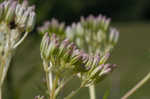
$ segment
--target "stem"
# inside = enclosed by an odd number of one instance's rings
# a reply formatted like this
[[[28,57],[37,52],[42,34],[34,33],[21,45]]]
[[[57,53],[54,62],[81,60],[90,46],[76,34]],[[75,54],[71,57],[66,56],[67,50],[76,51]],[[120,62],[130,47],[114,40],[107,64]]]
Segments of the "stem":
[[[27,36],[29,32],[25,32],[25,33],[21,39],[15,44],[13,48],[15,49],[16,48],[24,41]]]
[[[61,90],[66,84],[67,83],[75,76],[71,76],[70,78],[66,79],[63,83],[59,85],[55,92],[56,97]]]
[[[126,99],[134,93],[147,82],[150,78],[150,72],[138,83],[129,91],[120,99]]]
[[[52,90],[51,93],[51,99],[56,99],[55,91],[58,84],[58,76],[56,76],[54,81],[53,84]]]
[[[46,72],[46,82],[49,94],[50,94],[51,90],[50,91],[49,80],[48,72]]]
[[[88,87],[90,88],[89,89],[90,99],[96,99],[95,87],[96,86],[92,85]]]
[[[0,87],[0,99],[2,99],[2,87]]]
[[[79,88],[73,91],[67,96],[63,99],[70,99],[78,92],[80,92],[78,91],[82,88],[80,86]]]
[[[53,79],[52,72],[49,72],[48,77],[49,75],[49,87],[51,91],[53,87]]]

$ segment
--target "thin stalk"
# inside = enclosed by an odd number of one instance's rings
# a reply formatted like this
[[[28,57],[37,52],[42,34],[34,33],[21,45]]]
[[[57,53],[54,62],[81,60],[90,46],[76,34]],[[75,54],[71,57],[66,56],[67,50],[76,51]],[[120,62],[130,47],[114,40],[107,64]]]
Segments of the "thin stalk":
[[[2,87],[0,87],[0,99],[2,99]]]
[[[80,92],[78,91],[82,88],[80,86],[79,88],[73,91],[67,96],[63,99],[70,99],[78,92]]]
[[[49,75],[49,87],[51,91],[53,87],[53,79],[52,72],[49,72],[48,77]]]
[[[56,88],[58,84],[58,76],[56,76],[54,81],[53,84],[52,90],[51,93],[51,99],[56,99],[56,95],[55,94]]]
[[[56,97],[61,90],[66,84],[67,83],[75,76],[71,76],[71,77],[67,79],[62,83],[59,85],[55,92]]]
[[[50,88],[49,81],[50,83],[49,78],[49,74],[50,73],[46,72],[46,82],[49,94],[50,97],[51,88],[50,90]]]
[[[134,93],[147,82],[150,78],[150,72],[138,83],[129,91],[120,99],[126,99]]]
[[[92,85],[88,87],[90,88],[89,89],[90,99],[96,99],[95,86],[96,85]]]
[[[21,39],[15,44],[13,48],[15,49],[16,48],[24,41],[27,36],[29,32],[25,32],[25,33]]]

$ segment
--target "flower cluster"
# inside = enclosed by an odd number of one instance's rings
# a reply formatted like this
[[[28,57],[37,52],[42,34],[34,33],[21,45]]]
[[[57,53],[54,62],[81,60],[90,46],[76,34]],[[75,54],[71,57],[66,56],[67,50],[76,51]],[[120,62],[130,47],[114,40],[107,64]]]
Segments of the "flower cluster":
[[[0,87],[1,89],[5,76],[6,76],[9,65],[10,62],[12,57],[15,50],[22,42],[26,37],[29,32],[31,32],[34,26],[35,22],[35,15],[34,8],[36,7],[32,6],[28,7],[28,2],[25,0],[24,0],[22,4],[21,4],[16,1],[12,0],[8,0],[3,2],[0,4]]]
[[[95,54],[97,53],[101,53],[102,57],[104,55],[111,50],[116,43],[117,43],[119,34],[117,30],[114,28],[109,27],[110,21],[109,17],[108,19],[104,16],[100,15],[97,17],[95,17],[91,15],[87,18],[86,19],[82,17],[80,22],[76,23],[73,23],[72,26],[68,26],[66,29],[66,33],[67,37],[76,43],[78,47],[83,49],[85,51],[89,53]]]
[[[47,21],[42,25],[44,26],[39,27],[38,30],[40,34],[45,34],[47,31],[50,35],[52,33],[56,33],[57,35],[61,35],[61,36],[65,34],[65,25],[62,21],[62,23],[57,22],[59,21],[55,19],[50,20],[52,21]]]
[[[21,39],[22,33],[26,32],[25,37],[27,34],[27,33],[31,32],[34,26],[35,22],[35,15],[34,8],[35,8],[34,6],[28,7],[28,2],[26,0],[21,4],[17,3],[17,1],[9,0],[10,1],[5,1],[1,4],[0,5],[0,43],[1,43],[0,45],[6,45],[8,44],[4,44],[9,42],[10,44],[9,48],[15,48],[21,43],[17,44],[17,42]]]
[[[96,83],[103,79],[104,77],[105,76],[111,72],[115,66],[116,65],[105,64],[109,56],[109,54],[106,54],[103,58],[102,56],[101,60],[99,55],[94,56],[86,54],[85,52],[80,50],[76,47],[74,43],[70,43],[68,39],[61,41],[59,39],[55,34],[50,35],[50,37],[48,33],[46,33],[43,38],[42,42],[41,43],[41,56],[44,62],[50,65],[44,65],[45,72],[46,71],[51,71],[56,75],[58,75],[62,79],[69,76],[69,75],[73,75],[75,74],[80,78],[82,83],[81,84],[82,87],[88,86]]]
[[[101,15],[97,17],[91,16],[90,15],[87,19],[81,18],[81,21],[77,23],[73,23],[72,26],[67,26],[66,29],[63,23],[60,23],[59,25],[58,21],[54,20],[50,22],[47,21],[44,25],[38,29],[41,34],[44,34],[41,44],[40,51],[41,49],[41,56],[43,60],[43,64],[46,75],[48,88],[50,93],[52,93],[50,96],[53,96],[53,89],[54,84],[51,82],[55,82],[55,78],[57,78],[59,82],[59,86],[58,84],[56,90],[56,95],[71,77],[75,76],[79,78],[81,82],[80,88],[84,87],[88,87],[97,83],[103,80],[110,73],[111,73],[116,66],[115,64],[110,64],[106,63],[110,55],[110,51],[118,41],[119,32],[114,28],[109,27],[110,19],[106,19],[106,17]],[[54,78],[52,77],[53,74]]]

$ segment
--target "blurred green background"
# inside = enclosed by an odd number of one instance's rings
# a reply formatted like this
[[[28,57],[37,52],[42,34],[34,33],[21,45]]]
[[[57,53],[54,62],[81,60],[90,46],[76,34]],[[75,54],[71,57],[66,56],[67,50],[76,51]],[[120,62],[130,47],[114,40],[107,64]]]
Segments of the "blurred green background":
[[[96,86],[97,94],[97,99],[101,99],[106,94],[108,94],[108,99],[119,99],[140,80],[150,71],[150,48],[149,44],[150,40],[150,0],[29,0],[30,4],[36,4],[37,19],[37,23],[36,27],[37,27],[47,20],[51,20],[51,18],[56,18],[60,21],[64,22],[68,25],[79,20],[81,16],[87,16],[91,14],[95,15],[102,14],[108,16],[106,17],[111,17],[112,21],[112,25],[116,27],[120,31],[120,35],[119,42],[115,48],[109,61],[118,65],[118,67],[107,79],[100,83]],[[40,58],[40,53],[39,49],[41,37],[38,34],[35,29],[28,37],[25,41],[18,49],[9,69],[4,89],[5,90],[4,95],[4,99],[34,99],[35,96],[40,94],[44,96],[44,75],[42,66],[42,62]],[[133,95],[128,99],[150,99],[150,82],[148,82]],[[73,99],[89,99],[88,94],[88,89],[86,88],[80,91]],[[67,93],[72,88],[78,87],[78,81],[73,81],[71,85],[68,85],[62,93],[63,94]]]

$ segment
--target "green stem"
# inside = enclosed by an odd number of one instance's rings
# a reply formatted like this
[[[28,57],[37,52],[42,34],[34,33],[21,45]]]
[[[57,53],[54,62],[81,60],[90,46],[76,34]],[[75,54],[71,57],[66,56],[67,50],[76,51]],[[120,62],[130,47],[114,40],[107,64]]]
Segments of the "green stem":
[[[89,89],[90,99],[96,99],[95,87],[96,86],[92,85],[88,87],[90,88]]]
[[[56,88],[58,84],[58,76],[56,76],[54,81],[53,84],[52,90],[51,93],[51,99],[56,99],[56,95],[55,94]]]
[[[67,96],[63,99],[70,99],[78,92],[80,92],[78,91],[82,88],[80,86],[79,88],[73,91]]]
[[[134,93],[147,82],[150,78],[150,72],[138,83],[129,91],[120,99],[126,99]]]
[[[57,97],[58,94],[61,90],[66,84],[67,83],[75,76],[71,76],[71,77],[67,79],[62,83],[60,84],[56,90],[55,94]]]
[[[51,93],[49,82],[49,75],[47,71],[46,73],[46,82],[48,90],[49,95],[50,97],[50,91]]]
[[[0,87],[0,99],[2,99],[2,87]]]

